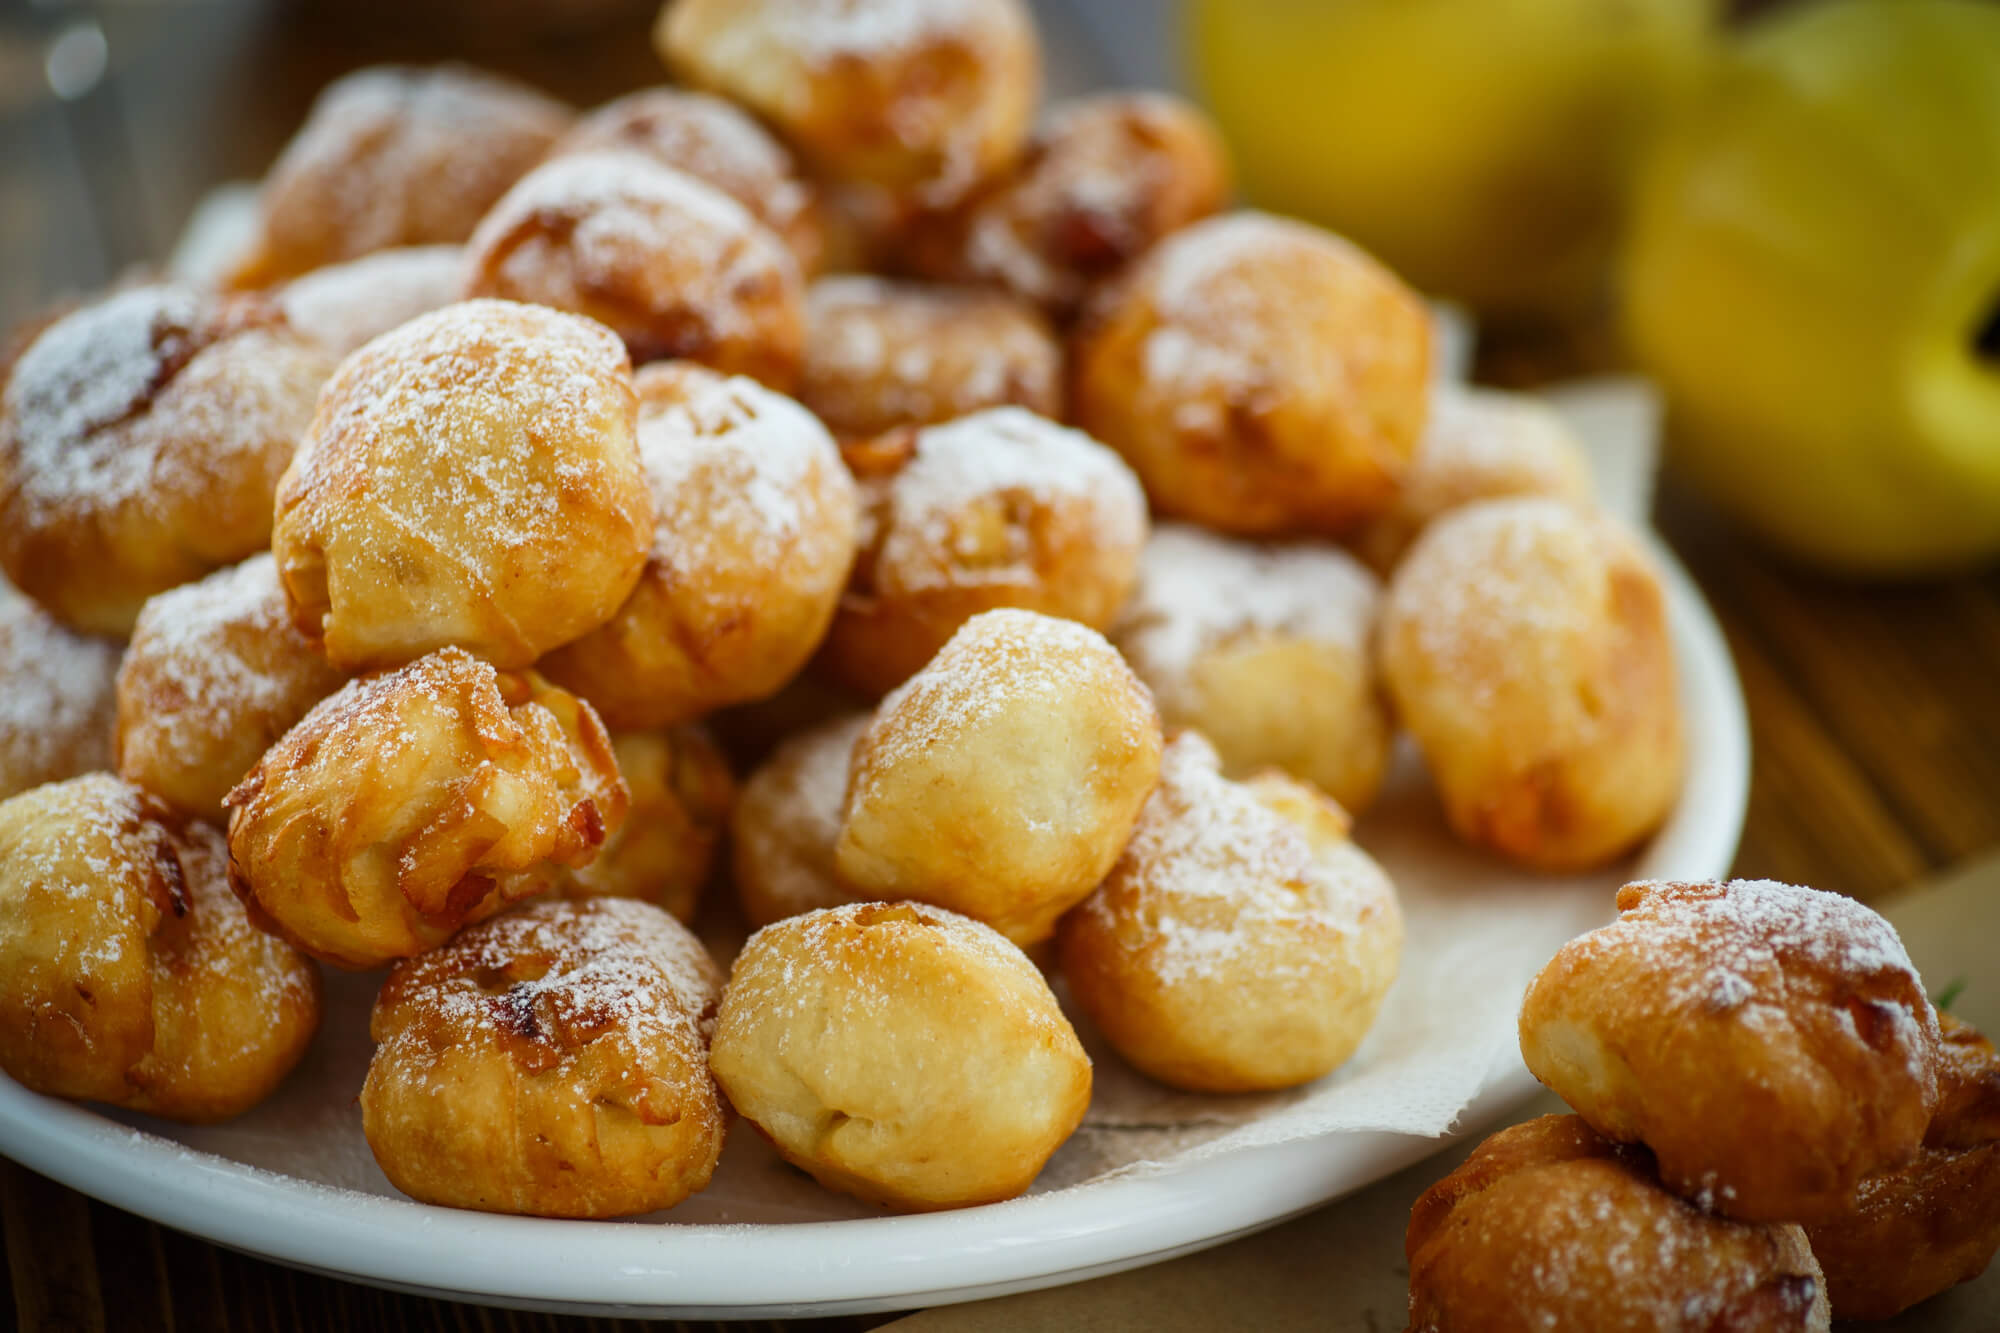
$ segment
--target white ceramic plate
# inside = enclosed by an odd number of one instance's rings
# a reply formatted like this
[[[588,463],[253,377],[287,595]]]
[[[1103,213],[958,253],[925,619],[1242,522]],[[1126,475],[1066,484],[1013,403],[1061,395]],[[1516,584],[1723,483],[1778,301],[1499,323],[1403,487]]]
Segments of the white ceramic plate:
[[[1362,1187],[1442,1147],[1445,1140],[1384,1133],[1335,1133],[1213,1155],[1183,1166],[1033,1194],[1009,1203],[943,1214],[776,1223],[589,1223],[491,1216],[415,1204],[380,1186],[341,1189],[192,1148],[204,1133],[43,1098],[0,1076],[0,1153],[100,1199],[224,1245],[298,1267],[401,1290],[495,1304],[600,1314],[763,1317],[911,1308],[1070,1282],[1215,1245]],[[1726,872],[1734,854],[1747,797],[1748,737],[1740,692],[1720,631],[1685,572],[1661,551],[1687,715],[1691,782],[1675,816],[1631,869],[1639,876],[1709,877]],[[1460,1133],[1485,1126],[1535,1086],[1517,1059],[1498,1062],[1457,1124]],[[738,1133],[724,1170],[764,1172],[775,1188],[799,1188],[749,1134]],[[284,1135],[316,1132],[311,1117],[285,1122]],[[256,1161],[260,1146],[238,1136],[234,1155]],[[328,1168],[327,1179],[354,1179],[363,1167]],[[365,1035],[342,1056],[365,1063]],[[782,1204],[760,1216],[788,1216]]]

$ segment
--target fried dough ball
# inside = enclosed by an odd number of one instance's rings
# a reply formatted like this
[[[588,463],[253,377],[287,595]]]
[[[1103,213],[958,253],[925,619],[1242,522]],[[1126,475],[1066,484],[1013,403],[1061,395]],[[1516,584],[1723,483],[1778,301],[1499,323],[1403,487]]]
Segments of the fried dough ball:
[[[1204,1092],[1242,1092],[1290,1087],[1322,1076],[1349,1059],[1373,1024],[1401,960],[1403,925],[1395,890],[1382,868],[1348,839],[1346,816],[1317,790],[1271,771],[1243,784],[1222,777],[1216,752],[1200,734],[1187,730],[1165,748],[1159,784],[1147,802],[1131,839],[1102,885],[1059,926],[1059,958],[1075,1001],[1133,1066],[1171,1086]]]
[[[604,151],[558,157],[528,173],[488,213],[466,246],[466,295],[526,301],[589,316],[620,334],[635,364],[683,357],[787,391],[796,377],[803,338],[803,290],[796,264],[777,236],[722,190],[634,151]]]
[[[1109,627],[1132,588],[1147,530],[1145,499],[1137,481],[1116,455],[1082,434],[1018,408],[995,408],[942,425],[894,434],[845,454],[862,484],[864,519],[854,573],[820,653],[817,666],[834,680],[866,694],[879,695],[914,674],[971,617],[986,610],[1015,606],[1101,628]]]
[[[336,357],[344,357],[380,335],[411,320],[459,300],[464,283],[464,254],[460,245],[441,244],[392,248],[312,271],[285,284],[274,296],[293,327]]]
[[[1806,1228],[1815,1255],[1824,1269],[1834,1310],[1843,1319],[1885,1319],[1983,1272],[2000,1246],[2000,1058],[1977,1029],[1941,1014],[1940,1102],[1917,1158],[1905,1166],[1862,1181],[1851,1210],[1832,1220]]]
[[[357,970],[433,948],[458,929],[547,886],[536,873],[548,864],[585,865],[625,816],[628,797],[606,732],[589,706],[531,674],[502,674],[462,650],[446,647],[404,667],[351,682],[313,708],[229,794],[230,880],[261,923],[325,961]]]
[[[771,696],[804,667],[828,629],[854,561],[860,502],[855,485],[825,427],[798,404],[743,377],[726,378],[689,362],[647,366],[639,372],[639,448],[656,515],[649,553],[637,586],[608,623],[544,660],[544,672],[587,698],[614,727],[643,728],[692,719],[724,705]]]
[[[1467,1161],[1421,1196],[1413,1207],[1405,1244],[1410,1268],[1409,1328],[1415,1333],[1665,1333],[1699,1329],[1751,1333],[1822,1333],[1830,1327],[1826,1284],[1804,1234],[1796,1224],[1749,1224],[1711,1216],[1661,1188],[1647,1152],[1603,1139],[1578,1117],[1549,1115],[1498,1132],[1483,1142]]]
[[[805,352],[799,382],[799,398],[842,440],[865,440],[900,426],[921,426],[944,422],[993,407],[1015,405],[1053,419],[1063,411],[1062,352],[1047,321],[1032,307],[1001,292],[963,286],[895,281],[864,275],[842,275],[818,280],[807,291]]]
[[[729,821],[732,875],[742,912],[752,925],[760,927],[809,911],[838,906],[852,901],[836,878],[835,859],[852,756],[873,715],[864,711],[826,722],[787,739],[745,782]]]
[[[129,288],[66,316],[45,330],[19,359],[0,399],[0,564],[13,582],[67,625],[92,634],[125,635],[148,597],[251,555],[271,539],[272,497],[331,365],[323,353],[291,330],[272,304],[253,296],[220,298],[175,284]]]
[[[321,993],[318,969],[292,947],[254,927],[227,886],[227,846],[217,828],[181,821],[147,793],[109,774],[97,773],[33,789],[0,804],[0,1068],[30,1088],[59,1096],[102,1101],[178,1120],[208,1122],[239,1114],[265,1098],[300,1059],[320,1019]]]
[[[1763,880],[1701,883],[1644,882],[1627,885],[1617,895],[1619,920],[1566,944],[1530,985],[1518,1020],[1522,1053],[1530,1070],[1607,1138],[1643,1142],[1656,1156],[1666,1186],[1724,1215],[1754,1221],[1822,1222],[1845,1213],[1864,1178],[1906,1165],[1916,1155],[1938,1101],[1938,1024],[1894,928],[1870,909],[1842,896]]]
[[[1381,672],[1397,713],[1423,752],[1453,830],[1464,840],[1538,870],[1571,870],[1603,865],[1625,853],[1664,823],[1680,795],[1684,758],[1676,669],[1659,574],[1635,540],[1613,521],[1546,498],[1488,500],[1451,511],[1430,526],[1395,572],[1384,603],[1379,634]]]
[[[328,664],[291,622],[273,558],[267,553],[155,597],[143,609],[117,676],[117,767],[119,775],[155,794],[181,814],[220,823],[226,816],[221,802],[266,751],[315,705],[343,683],[345,676]]]
[[[932,1211],[997,1201],[1021,1194],[1080,1122],[1091,1096],[1091,1064],[1042,975],[1022,953],[992,930],[957,914],[919,903],[861,903],[792,917],[758,931],[736,959],[722,1003],[709,1060],[733,1106],[767,1136],[785,1158],[831,1188],[892,1208]]]
[[[260,191],[257,239],[229,279],[236,286],[263,287],[327,265],[395,247],[464,242],[494,202],[550,149],[575,118],[571,109],[511,79],[461,66],[410,67],[385,65],[355,71],[328,85],[269,172]]]
[[[616,733],[612,738],[617,767],[630,792],[626,821],[609,835],[595,859],[578,868],[550,866],[556,890],[569,898],[606,897],[639,898],[661,907],[683,922],[692,922],[711,873],[735,799],[735,781],[719,749],[700,726],[683,726],[649,731]]]
[[[790,248],[802,276],[820,272],[826,247],[825,224],[814,186],[802,176],[792,154],[752,117],[727,99],[663,86],[623,96],[584,116],[551,150],[551,156],[620,149],[639,152],[723,191],[760,220]]]
[[[1475,501],[1512,496],[1546,496],[1581,508],[1592,504],[1593,488],[1588,459],[1575,433],[1552,407],[1530,395],[1449,385],[1435,394],[1426,426],[1393,507],[1356,533],[1351,542],[1358,554],[1385,577],[1395,567],[1422,529],[1440,514]]]
[[[1217,129],[1202,111],[1179,97],[1155,92],[1117,92],[1076,99],[1052,106],[1016,166],[938,225],[920,230],[916,261],[919,270],[944,277],[997,283],[1062,320],[1075,312],[1090,289],[1169,234],[1218,211],[1228,199],[1231,175],[1227,152]]]
[[[663,9],[654,31],[655,46],[678,80],[739,102],[777,130],[822,175],[874,185],[934,206],[947,205],[1012,161],[1028,134],[1040,90],[1040,51],[1032,17],[1021,0],[950,0],[922,5],[893,0],[674,0]]]
[[[539,307],[492,300],[449,305],[378,338],[347,359],[330,382],[278,492],[273,546],[295,623],[335,665],[348,670],[397,665],[444,645],[463,646],[503,668],[520,667],[605,623],[632,591],[644,564],[653,528],[652,506],[634,435],[635,395],[624,351],[609,331],[591,321]]]
[[[378,1163],[395,1187],[423,1202],[487,1211],[571,1218],[607,1218],[668,1208],[706,1187],[723,1148],[728,1116],[706,1062],[722,973],[690,932],[655,905],[624,899],[537,903],[469,928],[436,950],[395,965],[378,996],[369,1028],[378,1046],[360,1095],[364,1134]]]
[[[0,780],[0,800],[39,785],[111,767],[115,722],[115,679],[121,652],[117,643],[74,633],[0,576]]]
[[[854,751],[834,865],[843,887],[856,897],[923,900],[975,917],[1022,945],[1049,938],[1059,916],[1098,885],[1123,848],[1159,775],[1162,735],[1151,696],[1108,642],[1083,624],[1009,608],[985,613],[968,620],[926,667],[885,700]]]
[[[1139,582],[1113,633],[1113,640],[1153,692],[1166,727],[1198,729],[1213,745],[1228,775],[1240,778],[1274,766],[1319,787],[1353,814],[1367,807],[1380,789],[1391,750],[1393,731],[1374,662],[1373,637],[1381,596],[1379,582],[1345,551],[1322,544],[1250,545],[1177,523],[1156,527],[1141,557]]]
[[[1139,259],[1092,304],[1073,342],[1071,393],[1076,424],[1123,454],[1138,472],[1157,511],[1240,535],[1341,534],[1390,508],[1425,422],[1430,381],[1431,320],[1420,298],[1376,261],[1336,236],[1296,222],[1245,211],[1199,222],[1171,235]]]

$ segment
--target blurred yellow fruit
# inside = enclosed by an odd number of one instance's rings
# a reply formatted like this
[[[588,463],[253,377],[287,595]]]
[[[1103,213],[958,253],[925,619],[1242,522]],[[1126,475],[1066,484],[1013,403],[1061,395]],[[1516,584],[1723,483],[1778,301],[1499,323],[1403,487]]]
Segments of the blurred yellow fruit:
[[[1716,0],[1188,0],[1189,62],[1236,154],[1247,194],[1261,206],[1314,219],[1354,239],[1420,286],[1491,313],[1570,314],[1599,296],[1616,234],[1627,171],[1639,145],[1701,65],[1714,25]]]
[[[1665,386],[1676,463],[1741,519],[1794,553],[1849,572],[1892,575],[1944,568],[2000,553],[2000,8],[1970,0],[1840,0],[1786,12],[1744,37],[1642,173],[1624,271],[1627,335],[1643,366]]]

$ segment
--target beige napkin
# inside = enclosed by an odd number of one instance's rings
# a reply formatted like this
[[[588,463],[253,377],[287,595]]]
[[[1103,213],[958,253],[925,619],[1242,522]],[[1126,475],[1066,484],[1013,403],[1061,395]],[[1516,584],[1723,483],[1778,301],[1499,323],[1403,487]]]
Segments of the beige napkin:
[[[1063,1287],[924,1312],[887,1326],[899,1333],[1096,1333],[1100,1330],[1316,1330],[1388,1333],[1405,1327],[1407,1274],[1402,1245],[1410,1204],[1424,1189],[1463,1160],[1474,1144],[1469,1139],[1348,1199],[1254,1237],[1161,1265]],[[1952,1010],[1987,1033],[2000,1032],[2000,856],[1996,855],[1894,899],[1885,908],[1934,994],[1961,977],[1966,983]],[[2000,1263],[1983,1276],[1888,1323],[1862,1326],[1892,1333],[1921,1329],[1944,1333],[1987,1333],[2000,1328]],[[1514,1120],[1564,1109],[1546,1093],[1520,1108]]]

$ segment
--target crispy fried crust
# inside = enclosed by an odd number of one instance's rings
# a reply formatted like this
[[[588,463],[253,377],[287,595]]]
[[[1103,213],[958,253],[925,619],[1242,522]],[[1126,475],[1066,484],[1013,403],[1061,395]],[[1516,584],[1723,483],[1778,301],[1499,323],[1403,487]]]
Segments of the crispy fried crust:
[[[1674,657],[1659,574],[1634,539],[1613,521],[1547,498],[1490,500],[1453,510],[1431,525],[1394,574],[1384,606],[1378,643],[1383,678],[1401,721],[1422,750],[1454,832],[1469,842],[1539,871],[1580,870],[1608,863],[1657,829],[1672,811],[1683,783],[1683,729]]]
[[[706,1186],[723,1147],[728,1113],[706,1064],[722,976],[694,936],[661,909],[629,898],[537,903],[471,927],[440,948],[396,965],[385,982],[370,1022],[377,1048],[360,1096],[364,1132],[381,1169],[400,1190],[424,1202],[489,1211],[575,1218],[615,1217],[669,1207]]]
[[[992,930],[962,916],[920,903],[863,903],[790,917],[755,934],[735,962],[718,1021],[710,1064],[733,1104],[790,1160],[829,1187],[899,1210],[933,1210],[993,1202],[1020,1194],[1079,1123],[1090,1099],[1091,1065],[1043,977],[1022,953]]]
[[[1028,133],[1040,90],[1040,54],[1032,16],[1020,0],[964,0],[948,5],[897,4],[862,7],[833,0],[679,0],[664,8],[654,32],[655,46],[679,82],[727,96],[772,126],[820,175],[874,186],[931,207],[949,205],[1014,159]]]
[[[319,970],[293,947],[256,929],[227,887],[227,849],[219,831],[206,824],[184,823],[154,797],[106,773],[40,787],[0,804],[0,1067],[29,1087],[62,1096],[99,1100],[175,1119],[202,1122],[232,1117],[261,1101],[299,1060],[320,1019]]]
[[[1723,1214],[1748,1220],[1817,1223],[1847,1212],[1863,1179],[1908,1164],[1917,1153],[1938,1101],[1938,1028],[1930,1005],[1893,929],[1871,910],[1839,895],[1762,881],[1636,883],[1619,890],[1620,920],[1567,943],[1529,986],[1519,1019],[1521,1048],[1529,1069],[1606,1137],[1644,1143],[1656,1155],[1663,1184]]]
[[[430,67],[379,66],[355,71],[329,84],[265,178],[259,197],[260,217],[257,239],[229,277],[236,287],[262,287],[329,265],[391,247],[462,242],[505,190],[543,156],[573,120],[571,109],[511,79],[455,65]]]
[[[850,689],[878,696],[912,676],[971,618],[995,608],[1021,608],[1103,629],[1110,625],[1131,591],[1148,529],[1145,498],[1136,480],[1116,455],[1086,436],[1016,407],[1001,407],[914,431],[897,431],[844,451],[861,484],[864,514],[854,572],[816,661],[816,670]]]
[[[858,492],[825,428],[798,404],[743,377],[727,378],[689,362],[645,366],[639,373],[639,444],[656,516],[644,567],[634,590],[605,625],[543,659],[542,671],[590,700],[615,727],[649,728],[691,720],[723,706],[772,696],[801,670],[825,635],[853,563],[859,514]]]
[[[547,886],[534,874],[547,863],[583,866],[624,819],[628,799],[609,737],[588,705],[534,675],[501,674],[461,650],[448,647],[404,667],[352,682],[307,713],[229,795],[230,882],[260,922],[327,962],[362,969],[435,947],[455,931]]]
[[[1866,1179],[1857,1192],[1852,1210],[1806,1229],[1814,1251],[1825,1270],[1833,1308],[1842,1319],[1885,1319],[1983,1272],[2000,1246],[2000,1062],[1991,1043],[1970,1026],[1941,1014],[1940,1102],[1917,1157],[1905,1166]]]
[[[1157,511],[1238,535],[1341,535],[1392,505],[1425,421],[1430,381],[1431,324],[1420,297],[1376,261],[1328,232],[1256,213],[1233,213],[1194,224],[1165,238],[1098,294],[1072,338],[1071,388],[1073,420],[1123,455],[1138,473]]]
[[[1603,1140],[1578,1117],[1549,1115],[1514,1126],[1489,1137],[1466,1162],[1420,1197],[1413,1208],[1405,1245],[1410,1267],[1411,1333],[1658,1333],[1695,1328],[1745,1333],[1821,1333],[1829,1327],[1828,1299],[1819,1266],[1798,1225],[1737,1223],[1706,1213],[1660,1188],[1647,1153]]]
[[[1082,625],[1023,610],[985,612],[966,623],[930,664],[885,701],[854,751],[834,867],[841,883],[854,897],[923,900],[980,919],[1024,946],[1049,938],[1060,915],[1087,895],[1117,860],[1159,775],[1163,736],[1150,695],[1106,640]]]
[[[457,303],[402,325],[349,357],[328,384],[278,493],[272,544],[295,623],[334,664],[348,670],[399,665],[447,643],[467,648],[505,668],[519,667],[605,623],[633,589],[654,530],[652,505],[634,436],[635,395],[625,351],[609,331],[589,320],[539,307],[496,301]]]
[[[292,330],[274,304],[255,296],[222,297],[173,284],[124,289],[55,321],[38,335],[16,363],[0,401],[0,565],[12,581],[72,628],[95,634],[125,635],[148,597],[253,554],[270,541],[273,495],[332,365],[323,352]]]
[[[1404,928],[1395,890],[1382,868],[1349,840],[1347,816],[1315,789],[1272,771],[1244,784],[1222,778],[1215,752],[1198,733],[1184,731],[1167,747],[1160,780],[1129,843],[1099,889],[1060,922],[1058,956],[1076,1002],[1133,1065],[1165,1083],[1197,1091],[1238,1092],[1290,1087],[1325,1075],[1352,1055],[1372,1025],[1398,969]]]

